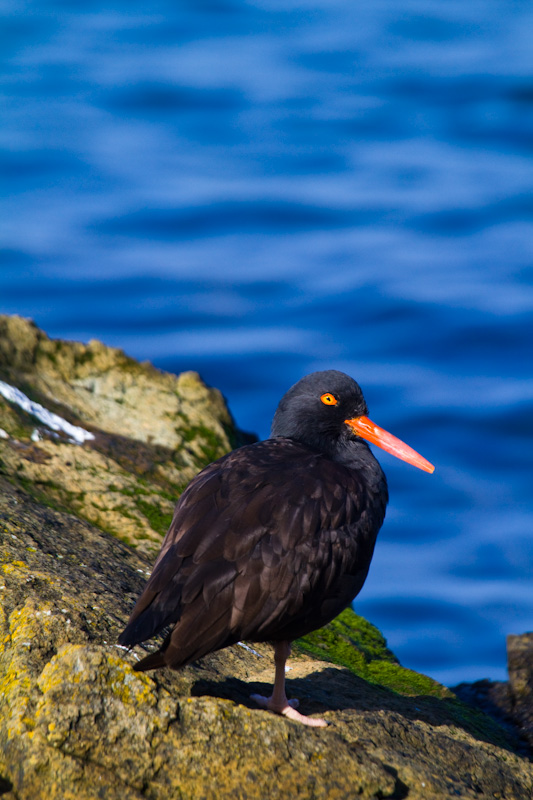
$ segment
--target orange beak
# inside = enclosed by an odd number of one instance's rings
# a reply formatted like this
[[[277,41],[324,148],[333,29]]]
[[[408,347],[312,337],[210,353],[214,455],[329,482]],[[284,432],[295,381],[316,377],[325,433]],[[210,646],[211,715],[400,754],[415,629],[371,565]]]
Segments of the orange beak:
[[[367,416],[362,416],[344,421],[359,436],[380,447],[398,458],[407,462],[418,468],[430,473],[434,472],[435,467],[414,450],[403,442],[375,424]]]

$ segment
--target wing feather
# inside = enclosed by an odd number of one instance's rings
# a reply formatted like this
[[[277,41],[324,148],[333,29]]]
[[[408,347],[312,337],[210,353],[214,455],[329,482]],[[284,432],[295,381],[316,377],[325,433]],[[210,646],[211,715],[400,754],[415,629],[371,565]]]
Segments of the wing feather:
[[[119,641],[129,645],[143,641],[172,623],[175,627],[160,651],[166,663],[176,667],[243,638],[253,640],[291,638],[320,626],[348,604],[365,580],[377,531],[364,523],[367,508],[373,501],[357,473],[333,462],[309,448],[289,440],[274,439],[241,448],[209,466],[192,481],[180,499],[151,576]]]

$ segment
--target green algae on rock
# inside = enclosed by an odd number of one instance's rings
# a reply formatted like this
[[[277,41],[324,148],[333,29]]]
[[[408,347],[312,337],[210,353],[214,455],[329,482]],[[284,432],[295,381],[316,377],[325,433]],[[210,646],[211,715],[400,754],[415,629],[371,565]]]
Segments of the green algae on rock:
[[[358,616],[351,609],[347,609],[330,623],[297,641],[296,646],[300,651],[345,666],[355,674],[370,682],[390,688],[402,694],[411,695],[433,695],[439,697],[453,697],[453,693],[432,679],[401,666],[395,656],[387,647],[386,641],[378,629],[362,617]]]
[[[273,680],[269,646],[230,647],[178,672],[134,673],[135,656],[114,643],[146,578],[175,500],[193,474],[208,460],[243,442],[218,392],[207,388],[194,373],[170,376],[97,342],[86,345],[52,341],[31,323],[16,317],[0,317],[0,378],[96,437],[80,446],[49,430],[13,403],[0,399],[0,498],[0,795],[9,800],[113,800],[280,799],[290,797],[330,800],[350,798],[445,800],[450,797],[528,800],[533,794],[533,769],[511,735],[482,714],[459,703],[453,694],[430,679],[402,668],[377,629],[348,609],[329,625],[297,642],[287,679],[290,693],[300,697],[307,713],[318,713],[330,722],[328,730],[312,730],[256,709],[248,698]]]

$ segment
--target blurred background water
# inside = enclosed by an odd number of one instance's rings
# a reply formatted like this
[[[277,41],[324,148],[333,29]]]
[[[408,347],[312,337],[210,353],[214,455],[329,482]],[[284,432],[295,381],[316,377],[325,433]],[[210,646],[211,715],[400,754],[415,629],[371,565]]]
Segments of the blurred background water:
[[[265,437],[279,396],[305,372],[334,367],[352,374],[364,388],[373,419],[412,445],[438,466],[431,477],[379,453],[390,482],[391,502],[369,578],[355,607],[381,628],[403,663],[449,683],[486,677],[505,679],[505,634],[533,629],[532,447],[533,443],[533,269],[532,265],[533,7],[523,0],[456,1],[259,0],[93,1],[7,0],[1,6],[2,109],[0,170],[2,177],[0,311],[32,317],[50,336],[82,340],[96,338],[167,370],[194,369],[224,392],[239,426]]]

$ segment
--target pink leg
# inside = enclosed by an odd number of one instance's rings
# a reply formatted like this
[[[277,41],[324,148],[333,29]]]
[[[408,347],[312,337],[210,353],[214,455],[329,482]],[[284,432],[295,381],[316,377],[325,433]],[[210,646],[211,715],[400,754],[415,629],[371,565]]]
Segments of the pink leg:
[[[286,641],[281,641],[274,644],[275,678],[273,692],[271,696],[267,697],[255,694],[250,697],[260,706],[267,709],[272,712],[282,715],[308,726],[319,727],[324,727],[328,724],[325,720],[308,717],[299,713],[296,709],[299,701],[288,700],[285,691],[285,667],[287,659],[290,654],[291,648],[290,642]]]

